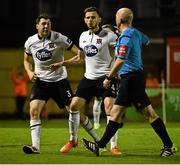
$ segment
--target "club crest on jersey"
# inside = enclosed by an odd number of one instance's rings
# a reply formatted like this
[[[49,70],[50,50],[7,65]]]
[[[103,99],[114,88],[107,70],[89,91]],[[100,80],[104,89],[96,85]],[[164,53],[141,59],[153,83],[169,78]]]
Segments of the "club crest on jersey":
[[[49,48],[55,48],[55,44],[53,43],[49,43]]]
[[[97,39],[96,45],[97,44],[102,44],[102,39]]]
[[[96,46],[92,45],[87,45],[86,47],[85,45],[84,51],[86,55],[86,56],[90,57],[95,56],[98,52],[98,50]]]
[[[36,54],[37,59],[39,59],[41,61],[45,61],[51,58],[52,57],[52,53],[46,49],[41,49],[37,51]]]

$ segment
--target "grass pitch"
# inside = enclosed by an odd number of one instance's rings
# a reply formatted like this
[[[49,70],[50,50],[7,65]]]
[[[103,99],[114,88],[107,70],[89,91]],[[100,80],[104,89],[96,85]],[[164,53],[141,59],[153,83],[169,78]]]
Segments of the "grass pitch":
[[[80,145],[78,148],[74,148],[70,153],[66,154],[60,154],[59,150],[64,144],[68,139],[69,135],[67,119],[61,119],[57,120],[42,120],[41,145],[41,154],[35,155],[27,155],[22,152],[22,146],[25,144],[31,144],[30,132],[29,125],[29,121],[11,120],[0,120],[0,164],[180,164],[180,152],[178,152],[174,155],[170,157],[166,158],[159,156],[162,145],[161,142],[148,123],[143,122],[139,123],[130,122],[125,124],[124,128],[119,130],[119,137],[118,142],[123,154],[119,156],[111,155],[110,152],[106,152],[101,157],[97,157],[85,148],[81,142],[81,139],[84,137],[92,141],[92,139],[85,131],[81,126],[79,130],[79,135]],[[178,122],[174,123],[168,122],[167,127],[169,133],[172,139],[178,147],[180,143],[180,125]],[[101,127],[98,131],[100,137],[103,133],[105,126],[105,122],[101,122]]]

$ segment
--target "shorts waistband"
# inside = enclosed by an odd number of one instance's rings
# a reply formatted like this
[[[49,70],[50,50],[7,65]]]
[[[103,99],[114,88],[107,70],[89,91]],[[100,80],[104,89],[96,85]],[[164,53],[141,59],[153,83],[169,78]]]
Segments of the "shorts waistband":
[[[133,71],[125,74],[120,75],[120,77],[125,77],[129,75],[136,74],[142,74],[144,72],[141,70],[135,70],[137,71]]]

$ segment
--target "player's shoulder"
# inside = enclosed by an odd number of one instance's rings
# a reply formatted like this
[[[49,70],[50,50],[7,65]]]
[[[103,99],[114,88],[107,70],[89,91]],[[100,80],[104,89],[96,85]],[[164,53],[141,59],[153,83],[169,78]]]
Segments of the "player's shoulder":
[[[108,31],[108,35],[114,37],[118,37],[116,33],[113,31]]]
[[[87,31],[83,31],[81,34],[81,36],[85,36],[90,35],[91,32],[88,30]]]
[[[130,27],[128,28],[124,31],[122,32],[121,37],[130,37],[128,38],[132,37],[133,33],[134,35],[135,29]]]
[[[29,36],[27,40],[33,40],[38,39],[38,34],[36,32],[36,34]]]
[[[138,34],[139,35],[143,34],[141,31],[133,27],[130,27],[128,28],[124,31],[123,36],[127,36],[132,37],[134,35]]]
[[[134,37],[137,38],[135,37],[141,38],[145,38],[145,40],[149,40],[147,35],[146,35],[141,31],[135,28],[129,28],[129,32],[127,33],[127,37],[129,34],[130,39],[132,36],[132,38]]]
[[[89,30],[87,31],[83,31],[80,35],[80,40],[83,39],[89,38],[87,37],[90,36],[90,31]]]
[[[118,36],[114,31],[106,30],[107,29],[104,30],[108,39],[108,40],[113,41],[115,42],[118,38]]]
[[[64,36],[62,33],[55,31],[51,31],[51,39],[54,40],[55,40]]]
[[[38,40],[39,40],[38,35],[37,33],[33,35],[28,37],[26,41],[25,42],[26,46],[28,43],[30,45]]]

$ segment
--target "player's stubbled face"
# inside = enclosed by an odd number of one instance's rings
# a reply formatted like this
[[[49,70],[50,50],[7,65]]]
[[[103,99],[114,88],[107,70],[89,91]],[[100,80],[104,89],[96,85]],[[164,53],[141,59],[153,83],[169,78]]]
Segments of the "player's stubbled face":
[[[85,16],[84,20],[88,28],[92,30],[97,28],[98,27],[100,22],[100,18],[98,14],[95,12],[87,12],[85,15]]]
[[[46,19],[42,18],[42,20],[41,18],[39,22],[36,26],[36,27],[38,31],[38,35],[39,33],[40,37],[47,37],[49,34],[51,30],[51,23],[50,19]]]

